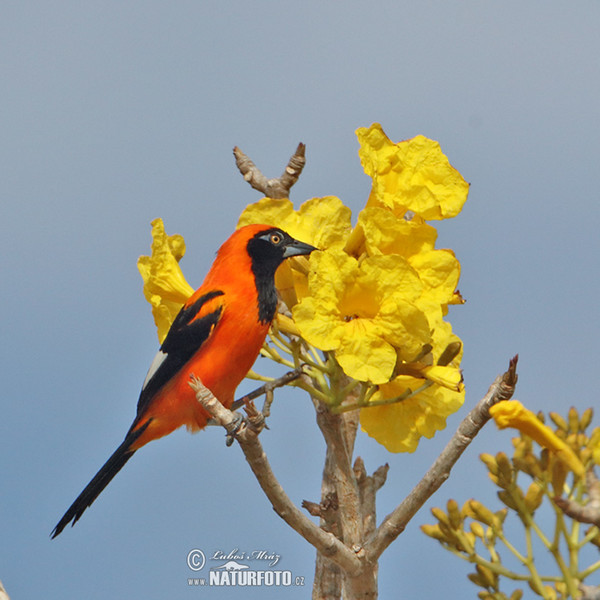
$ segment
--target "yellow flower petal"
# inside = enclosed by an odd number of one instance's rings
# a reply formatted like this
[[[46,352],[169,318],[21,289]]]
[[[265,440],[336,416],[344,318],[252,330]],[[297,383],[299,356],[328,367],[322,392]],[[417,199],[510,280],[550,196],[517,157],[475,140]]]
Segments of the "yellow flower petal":
[[[396,347],[398,354],[402,360],[411,360],[422,351],[423,346],[431,342],[431,333],[427,315],[412,303],[395,296],[382,301],[377,317],[376,323],[382,336]]]
[[[185,253],[185,244],[182,235],[166,236],[162,219],[154,219],[152,223],[152,232],[153,240],[151,248],[152,252],[151,256],[141,256],[138,260],[137,266],[144,282],[144,295],[151,305],[154,318],[158,331],[159,341],[162,343],[175,317],[184,303],[192,294],[194,290],[187,282],[178,264]]]
[[[240,216],[237,227],[258,223],[280,227],[293,237],[304,241],[322,249],[343,247],[351,230],[351,212],[337,197],[329,196],[320,198],[313,198],[303,203],[297,212],[289,199],[276,199],[264,198],[246,208]],[[301,266],[303,262],[308,265],[308,260],[303,256],[283,262],[277,271],[275,283],[282,299],[290,309],[307,294],[307,277]]]
[[[280,227],[293,237],[311,244],[321,249],[343,247],[351,230],[351,211],[336,196],[309,199],[301,205],[298,211],[294,210],[293,203],[288,199],[276,199],[264,198],[246,208],[242,213],[237,224],[238,228],[248,224],[258,223]]]
[[[378,334],[375,324],[371,321],[364,319],[355,319],[345,325],[339,345],[336,351],[336,358],[346,374],[359,381],[369,381],[376,384],[388,382],[392,376],[397,358],[394,347]]]
[[[298,210],[297,217],[298,223],[302,225],[302,230],[312,232],[312,244],[321,249],[341,248],[345,245],[347,236],[351,233],[351,210],[343,204],[339,198],[332,196],[313,198],[303,203]],[[306,241],[302,236],[297,238]],[[306,227],[309,222],[311,227]]]
[[[419,275],[406,259],[398,255],[377,256],[368,257],[361,262],[358,280],[360,284],[372,291],[376,289],[379,295],[396,295],[406,301],[414,301],[422,295],[423,287]]]
[[[457,215],[466,201],[469,186],[458,171],[452,167],[440,148],[439,143],[420,135],[397,144],[392,143],[383,131],[380,125],[376,123],[369,128],[360,128],[356,131],[360,144],[359,155],[365,171],[374,180],[368,206],[386,206],[399,216],[403,216],[408,210],[427,220],[449,218]]]
[[[428,252],[424,252],[414,255],[409,258],[409,263],[417,272],[421,281],[425,287],[425,293],[433,298],[435,302],[442,304],[450,303],[453,299],[460,275],[460,264],[451,250],[433,250]]]
[[[183,303],[190,297],[194,290],[185,279],[178,263],[185,254],[185,244],[182,236],[178,235],[166,236],[162,219],[156,219],[151,222],[153,240],[151,248],[152,256],[143,256],[138,259],[138,268],[144,280],[145,286],[150,292],[157,294],[169,301]]]
[[[445,428],[447,417],[457,411],[464,403],[464,390],[457,392],[434,385],[412,397],[393,404],[387,404],[361,409],[360,418],[361,428],[370,436],[386,447],[390,452],[414,452],[421,437],[431,438],[436,432]],[[371,401],[394,398],[409,390],[415,391],[423,385],[423,380],[408,376],[399,376],[391,382],[381,386],[378,392],[372,397]]]
[[[445,321],[441,321],[437,323],[432,335],[432,343],[433,347],[432,352],[434,365],[438,363],[442,359],[441,365],[448,365],[457,368],[461,363],[463,352],[463,345],[461,340],[457,335],[453,333],[451,324]],[[454,350],[449,359],[445,359],[446,351]]]
[[[334,250],[325,252],[313,252],[310,257],[309,289],[312,296],[334,300],[341,298],[345,291],[355,282],[359,272],[359,262],[341,251]]]
[[[277,313],[275,323],[278,329],[288,335],[300,336],[300,332],[292,319],[285,315],[281,313]]]
[[[516,429],[530,437],[540,445],[555,453],[576,475],[583,476],[585,472],[584,466],[573,450],[548,427],[540,421],[534,413],[524,407],[520,402],[513,400],[499,402],[490,408],[489,412],[499,429],[510,427]]]
[[[425,378],[451,390],[458,391],[462,389],[463,376],[460,370],[454,367],[446,366],[434,365],[423,368],[422,372]]]
[[[436,229],[428,224],[415,220],[408,221],[395,215],[389,209],[378,207],[367,207],[359,214],[357,224],[346,245],[346,251],[350,254],[358,257],[364,251],[371,256],[379,254],[398,254],[404,257],[409,257],[416,254],[433,250],[437,234]]]
[[[239,218],[236,229],[251,224],[263,224],[277,226],[283,228],[285,224],[295,221],[293,203],[288,199],[276,199],[264,198],[256,202],[249,205],[244,209]],[[293,232],[287,231],[290,235],[294,236]]]
[[[339,346],[343,331],[343,322],[336,304],[333,300],[318,300],[313,297],[306,297],[292,310],[294,320],[303,338],[316,347],[325,351],[335,350]]]
[[[316,347],[327,351],[334,350],[338,361],[348,376],[378,384],[388,381],[392,376],[399,355],[404,359],[418,355],[431,338],[430,326],[426,315],[411,301],[420,298],[423,287],[417,274],[404,258],[398,255],[382,255],[369,257],[359,262],[339,249],[315,253],[311,256],[308,294],[293,310],[294,319],[303,337]]]

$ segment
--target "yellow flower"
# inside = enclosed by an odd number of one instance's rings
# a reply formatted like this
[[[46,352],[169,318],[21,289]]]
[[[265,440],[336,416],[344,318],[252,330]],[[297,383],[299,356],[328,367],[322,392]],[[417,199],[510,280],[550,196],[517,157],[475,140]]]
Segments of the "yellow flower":
[[[257,202],[246,207],[240,216],[237,226],[238,228],[248,224],[264,224],[280,227],[293,237],[311,244],[321,249],[342,247],[351,229],[351,211],[336,197],[329,196],[307,200],[296,212],[290,199],[276,199],[264,198]]]
[[[460,264],[451,250],[441,249],[415,254],[408,259],[410,264],[417,272],[424,286],[424,294],[430,302],[434,302],[442,305],[450,303],[453,299],[460,275]]]
[[[370,436],[386,447],[390,452],[414,452],[421,437],[432,438],[436,432],[445,428],[447,417],[457,411],[464,403],[464,389],[461,384],[454,390],[436,385],[431,385],[414,396],[409,397],[392,404],[385,404],[361,409],[360,418],[361,428]],[[398,397],[417,390],[424,384],[424,380],[406,375],[401,375],[389,383],[380,386],[379,390],[370,398],[371,403]]]
[[[303,337],[316,347],[326,351],[335,351],[335,357],[347,375],[361,381],[369,381],[376,384],[387,382],[392,377],[399,353],[401,360],[409,359],[420,353],[431,337],[426,315],[415,306],[414,301],[420,297],[423,287],[416,273],[406,260],[397,255],[369,257],[360,262],[337,249],[325,252],[314,252],[311,258],[308,283],[309,293],[293,310],[294,320]]]
[[[367,206],[384,206],[391,210],[398,216],[404,216],[407,211],[411,211],[425,220],[437,220],[457,216],[466,200],[469,186],[458,171],[452,167],[440,148],[439,143],[420,135],[412,139],[395,144],[386,136],[380,125],[376,123],[368,128],[359,128],[356,132],[361,146],[359,154],[364,170],[374,181]]]
[[[548,427],[539,420],[535,414],[524,407],[520,402],[514,400],[499,402],[490,408],[489,412],[500,430],[508,427],[515,428],[555,454],[563,462],[577,475],[581,477],[585,472],[584,466],[573,450]]]
[[[596,465],[600,465],[600,427],[595,427],[590,437],[588,446],[592,451],[592,459]]]
[[[264,198],[257,202],[248,206],[242,213],[237,224],[238,228],[248,224],[258,223],[280,227],[293,237],[311,244],[322,249],[343,247],[351,230],[351,211],[336,196],[309,199],[301,205],[298,211],[294,210],[293,203],[288,199],[276,199]],[[307,292],[306,275],[308,271],[308,257],[297,257],[284,262],[277,271],[275,283],[281,297],[290,310]]]
[[[378,207],[371,207],[363,210],[359,215],[357,226],[348,239],[345,249],[349,254],[358,258],[365,255],[374,256],[385,254],[398,254],[405,257],[418,274],[423,286],[422,297],[415,303],[426,314],[433,329],[446,313],[448,304],[459,304],[465,302],[456,289],[460,275],[460,264],[451,250],[435,250],[434,245],[437,233],[435,229],[426,223],[414,220],[408,221],[395,215],[389,210]]]
[[[151,222],[153,239],[151,256],[140,256],[137,265],[144,282],[143,294],[152,307],[153,316],[158,330],[159,343],[162,343],[175,317],[184,303],[192,294],[194,290],[187,282],[179,266],[179,262],[185,253],[185,244],[182,236],[178,235],[166,236],[162,219],[156,219]]]
[[[348,239],[345,249],[349,254],[358,257],[365,251],[369,256],[384,254],[398,254],[407,258],[416,254],[433,250],[437,235],[435,228],[419,220],[409,220],[396,216],[389,209],[374,206],[363,209],[358,217],[357,225]]]
[[[378,390],[369,400],[370,404],[378,403],[382,404],[361,409],[360,419],[362,430],[393,452],[411,452],[415,450],[421,436],[432,437],[435,432],[444,428],[446,417],[457,411],[463,404],[465,395],[461,372],[459,368],[462,356],[462,342],[452,331],[451,324],[440,320],[432,334],[430,351],[419,358],[419,362],[403,362],[397,364],[395,373],[397,377],[390,382],[380,386]]]

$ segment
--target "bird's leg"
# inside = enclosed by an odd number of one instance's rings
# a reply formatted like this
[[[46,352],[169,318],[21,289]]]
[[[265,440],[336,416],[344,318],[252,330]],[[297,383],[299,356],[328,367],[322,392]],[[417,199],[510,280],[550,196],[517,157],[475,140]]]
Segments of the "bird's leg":
[[[233,413],[234,415],[232,423],[226,427],[227,431],[226,438],[226,446],[229,447],[233,444],[236,436],[239,432],[246,424],[246,418],[239,413]]]

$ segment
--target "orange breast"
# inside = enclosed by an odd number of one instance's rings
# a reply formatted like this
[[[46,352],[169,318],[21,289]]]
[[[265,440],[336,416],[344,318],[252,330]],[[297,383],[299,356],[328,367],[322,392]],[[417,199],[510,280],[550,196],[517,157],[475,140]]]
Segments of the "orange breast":
[[[184,425],[193,432],[205,427],[209,415],[200,406],[189,384],[191,374],[199,378],[225,406],[229,407],[234,399],[235,390],[255,362],[268,331],[269,324],[259,323],[256,296],[253,292],[253,286],[237,286],[228,291],[224,290],[222,316],[208,339],[196,353],[172,379],[160,389],[148,407],[140,426],[147,421],[146,416],[153,420],[132,448],[137,449],[150,441],[164,436]]]

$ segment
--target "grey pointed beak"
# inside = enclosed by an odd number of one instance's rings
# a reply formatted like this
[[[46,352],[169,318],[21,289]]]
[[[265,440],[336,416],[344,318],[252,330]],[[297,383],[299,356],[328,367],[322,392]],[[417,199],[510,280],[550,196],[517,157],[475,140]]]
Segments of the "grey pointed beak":
[[[283,255],[283,259],[295,256],[304,255],[309,255],[312,251],[317,250],[317,248],[309,244],[301,242],[297,240],[293,240],[287,244],[284,250]]]

